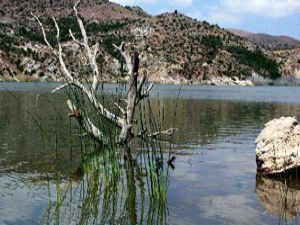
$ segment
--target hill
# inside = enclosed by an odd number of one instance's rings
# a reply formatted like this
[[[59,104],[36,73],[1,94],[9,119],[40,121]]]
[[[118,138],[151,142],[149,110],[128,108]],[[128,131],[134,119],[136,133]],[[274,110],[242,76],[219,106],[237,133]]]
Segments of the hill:
[[[295,76],[296,78],[300,78],[300,48],[295,48],[297,49],[286,50],[282,50],[274,51],[274,55],[277,59],[278,62],[280,62],[281,72],[282,70],[282,75],[289,76]]]
[[[291,37],[285,36],[273,36],[268,34],[256,33],[247,32],[242,30],[234,29],[228,29],[228,30],[236,35],[249,39],[249,40],[257,45],[269,50],[282,50],[298,48],[300,47],[300,40],[295,39]]]
[[[228,77],[234,79],[245,79],[255,73],[265,77],[275,78],[280,76],[279,66],[270,52],[245,39],[215,25],[210,24],[204,21],[198,21],[177,12],[171,13],[165,13],[158,16],[150,16],[138,7],[124,7],[106,0],[88,0],[81,4],[79,9],[92,43],[100,43],[102,53],[99,62],[102,66],[103,80],[115,80],[123,76],[123,62],[116,60],[120,58],[113,48],[112,43],[118,44],[125,40],[128,46],[136,49],[140,52],[142,69],[147,69],[151,80],[161,82],[194,82],[205,83],[213,77]],[[72,42],[68,32],[69,28],[80,38],[79,29],[70,10],[74,2],[73,0],[56,1],[52,0],[31,0],[22,2],[15,0],[3,0],[0,4],[0,58],[0,79],[11,80],[50,80],[58,81],[60,77],[56,61],[44,44],[40,29],[28,12],[32,11],[39,16],[46,27],[50,42],[55,46],[55,32],[53,23],[50,16],[55,16],[61,28],[61,40],[70,47],[66,53],[69,59],[69,69],[82,69],[82,74],[88,74],[88,69],[84,65],[80,48]]]

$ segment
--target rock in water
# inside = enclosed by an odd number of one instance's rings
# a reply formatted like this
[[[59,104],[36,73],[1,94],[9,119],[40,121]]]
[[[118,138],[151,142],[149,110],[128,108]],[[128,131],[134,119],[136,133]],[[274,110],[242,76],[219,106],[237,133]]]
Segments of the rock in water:
[[[257,172],[260,174],[275,174],[294,169],[300,166],[300,127],[298,122],[295,117],[281,117],[281,118],[273,120],[264,125],[265,127],[257,138],[256,141],[256,154]]]

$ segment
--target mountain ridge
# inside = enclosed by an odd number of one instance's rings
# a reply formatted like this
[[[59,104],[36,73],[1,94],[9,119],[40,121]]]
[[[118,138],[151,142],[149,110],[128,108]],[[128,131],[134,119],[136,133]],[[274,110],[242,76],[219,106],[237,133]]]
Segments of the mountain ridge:
[[[290,49],[299,48],[300,46],[300,40],[297,39],[289,36],[283,35],[272,35],[265,33],[255,33],[242,30],[238,29],[227,29],[231,32],[235,34],[248,39],[252,42],[260,46],[269,50],[279,50]]]
[[[269,51],[256,45],[244,38],[236,35],[216,25],[212,25],[204,21],[198,21],[176,11],[172,13],[166,13],[156,16],[151,16],[138,7],[125,7],[103,0],[89,0],[80,5],[79,11],[83,19],[92,43],[98,42],[103,53],[101,57],[103,64],[103,80],[116,80],[123,76],[123,66],[112,46],[113,43],[118,44],[122,41],[126,41],[128,48],[134,48],[140,52],[141,60],[141,69],[148,71],[149,76],[152,81],[162,82],[209,83],[212,77],[227,77],[231,80],[243,80],[255,73],[265,77],[275,78],[280,76],[280,68],[276,61],[276,57]],[[0,75],[4,80],[15,79],[20,80],[29,79],[59,81],[60,75],[56,60],[47,49],[44,44],[40,29],[35,21],[28,13],[32,11],[40,17],[45,26],[51,42],[55,45],[55,32],[50,16],[55,16],[61,28],[62,41],[71,46],[69,64],[71,70],[81,69],[83,73],[87,73],[89,69],[78,67],[81,65],[82,53],[76,44],[70,42],[71,39],[67,31],[71,28],[75,35],[80,38],[80,34],[70,8],[74,1],[70,0],[59,1],[50,7],[48,5],[51,1],[39,1],[31,0],[16,6],[16,1],[3,0],[0,5],[7,8],[5,14],[0,13]],[[36,1],[40,4],[32,6]]]

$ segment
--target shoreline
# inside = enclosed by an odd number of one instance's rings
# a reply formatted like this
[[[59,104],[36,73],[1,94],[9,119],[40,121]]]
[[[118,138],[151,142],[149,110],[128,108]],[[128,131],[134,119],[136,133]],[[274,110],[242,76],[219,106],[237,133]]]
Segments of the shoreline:
[[[244,79],[239,79],[238,77],[216,76],[210,76],[209,79],[203,80],[188,80],[180,78],[178,79],[174,79],[171,77],[166,78],[164,76],[160,79],[153,79],[152,80],[150,76],[149,82],[156,84],[165,85],[197,85],[220,86],[300,86],[300,78],[293,76],[283,76],[274,80],[269,78],[265,78],[256,74],[248,77]],[[6,82],[8,83],[21,82],[28,83],[26,82],[51,83],[65,83],[60,79],[43,79],[43,76],[39,79],[26,76],[27,77],[20,76],[16,76],[11,78],[5,77],[0,77],[0,83]],[[127,79],[112,80],[106,79],[101,81],[103,83],[127,83]],[[88,82],[82,82],[85,83],[90,83]]]
[[[230,83],[226,82],[216,82],[216,83],[212,81],[204,82],[182,82],[178,81],[172,82],[167,82],[149,81],[155,85],[176,85],[197,86],[214,86],[227,87],[225,86],[232,87],[251,87],[268,86],[273,87],[271,86],[288,87],[299,87],[300,85],[300,80],[296,83],[287,83],[280,81],[276,81],[265,83],[250,83],[251,81],[249,80],[244,81],[246,82],[239,82],[241,83],[235,82]],[[9,83],[31,83],[52,84],[62,84],[65,82],[57,81],[33,80],[6,80],[0,79],[0,84]],[[128,82],[124,81],[110,81],[104,80],[106,81],[101,81],[101,83],[106,84],[125,84]],[[83,84],[88,84],[91,82],[83,82]]]

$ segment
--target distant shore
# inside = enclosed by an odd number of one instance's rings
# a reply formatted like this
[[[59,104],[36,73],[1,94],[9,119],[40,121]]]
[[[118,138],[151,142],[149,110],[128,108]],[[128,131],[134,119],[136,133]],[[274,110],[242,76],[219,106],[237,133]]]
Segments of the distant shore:
[[[283,76],[275,80],[270,79],[268,78],[264,78],[260,76],[255,76],[249,77],[245,79],[240,79],[237,77],[229,77],[225,76],[221,77],[213,76],[208,79],[199,81],[187,80],[168,79],[154,80],[150,79],[150,83],[151,82],[158,84],[169,84],[182,85],[180,84],[187,85],[201,85],[224,86],[274,86],[272,85],[279,86],[300,86],[300,78],[292,76]],[[31,82],[58,83],[62,83],[62,80],[56,80],[34,79],[30,79],[30,77],[20,77],[12,78],[8,78],[10,79],[0,78],[0,83],[7,82]],[[118,82],[123,83],[127,83],[126,79],[121,79],[119,80],[104,80],[101,82],[108,83],[116,83]]]

